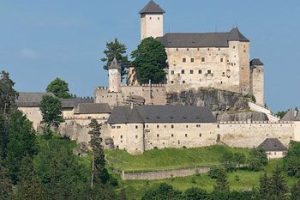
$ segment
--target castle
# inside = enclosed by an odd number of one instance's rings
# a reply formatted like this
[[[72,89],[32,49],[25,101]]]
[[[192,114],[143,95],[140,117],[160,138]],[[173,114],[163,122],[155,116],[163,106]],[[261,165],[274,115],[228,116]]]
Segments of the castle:
[[[63,107],[62,115],[65,120],[60,127],[61,133],[81,143],[86,143],[90,140],[88,124],[92,118],[102,124],[102,135],[106,147],[125,150],[132,154],[139,154],[151,149],[160,148],[188,148],[208,146],[216,144],[223,144],[234,147],[252,148],[257,147],[269,138],[280,141],[287,147],[291,140],[300,141],[300,112],[292,110],[280,121],[268,109],[264,108],[264,64],[258,59],[249,59],[250,41],[236,28],[224,33],[171,33],[163,34],[163,19],[165,11],[152,0],[140,11],[141,19],[141,39],[153,37],[160,41],[164,44],[168,58],[166,84],[151,84],[151,79],[148,85],[139,85],[136,80],[134,67],[129,69],[127,85],[121,85],[121,70],[118,61],[114,59],[108,69],[109,79],[108,87],[98,87],[95,91],[94,99],[78,99],[61,100]],[[194,91],[211,88],[222,91],[228,91],[243,95],[244,94],[253,95],[257,101],[248,103],[249,110],[265,114],[268,120],[218,121],[211,111],[204,107],[177,105],[168,105],[167,95],[171,93],[179,93],[183,91]],[[39,105],[43,95],[52,95],[41,93],[21,93],[17,102],[18,107],[33,122],[34,128],[38,129],[42,120],[42,116]]]
[[[115,60],[109,69],[109,88],[101,87],[95,90],[96,102],[101,103],[108,103],[112,106],[125,105],[128,98],[140,97],[144,100],[145,104],[156,105],[162,105],[166,104],[166,94],[168,93],[192,90],[196,90],[200,88],[212,88],[244,94],[249,94],[254,96],[258,105],[264,106],[264,65],[258,58],[250,60],[250,41],[235,27],[230,32],[207,33],[163,33],[163,20],[165,11],[157,4],[152,0],[139,12],[141,19],[141,39],[152,37],[160,41],[165,47],[168,65],[166,79],[166,83],[162,85],[146,85],[140,86],[136,80],[134,67],[130,67],[128,75],[128,84],[124,86],[121,85],[121,78],[120,69],[117,68],[117,61]]]

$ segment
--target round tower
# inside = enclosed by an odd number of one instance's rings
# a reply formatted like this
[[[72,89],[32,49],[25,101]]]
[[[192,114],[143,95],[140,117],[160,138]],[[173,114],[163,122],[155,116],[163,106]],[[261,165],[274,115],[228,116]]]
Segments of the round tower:
[[[141,40],[142,40],[149,37],[157,38],[158,37],[162,37],[163,35],[163,15],[165,12],[161,7],[152,0],[138,13],[141,15]]]
[[[114,58],[110,65],[108,69],[109,79],[109,84],[108,91],[113,93],[117,93],[120,92],[121,82],[121,67],[116,58]]]

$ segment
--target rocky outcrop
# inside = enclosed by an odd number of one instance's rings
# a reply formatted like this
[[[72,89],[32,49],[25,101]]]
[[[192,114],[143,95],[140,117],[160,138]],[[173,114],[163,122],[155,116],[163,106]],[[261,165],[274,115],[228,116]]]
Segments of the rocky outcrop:
[[[220,114],[216,114],[217,118],[217,120],[222,122],[239,121],[245,121],[249,122],[254,121],[268,121],[268,118],[266,114],[257,112],[245,112],[229,113],[225,113],[227,112]]]
[[[167,94],[167,100],[169,104],[180,104],[184,105],[203,106],[207,107],[213,111],[236,111],[249,110],[248,102],[253,100],[251,97],[244,96],[241,94],[232,92],[213,89],[200,89],[197,91],[184,91],[180,93],[171,93]]]

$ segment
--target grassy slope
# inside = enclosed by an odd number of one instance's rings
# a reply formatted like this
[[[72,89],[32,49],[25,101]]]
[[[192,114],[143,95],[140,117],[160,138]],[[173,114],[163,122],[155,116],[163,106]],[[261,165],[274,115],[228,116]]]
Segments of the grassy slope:
[[[194,187],[198,187],[204,189],[208,191],[212,191],[215,181],[206,175],[201,175],[197,176],[193,176],[180,178],[175,178],[163,180],[151,181],[127,181],[121,182],[122,187],[126,188],[127,195],[129,200],[137,199],[141,199],[145,191],[150,187],[155,186],[163,182],[167,183],[171,185],[178,190],[183,191],[189,188]],[[259,178],[263,175],[263,171],[258,172],[254,172],[246,171],[239,170],[239,171],[228,173],[228,179],[230,183],[230,189],[238,191],[251,189],[258,186],[259,182]],[[273,169],[278,165],[282,165],[282,160],[278,160],[276,161],[271,161],[266,168],[266,172],[267,171],[269,175]],[[286,178],[290,187],[297,181],[295,178]]]
[[[173,169],[193,167],[200,166],[210,166],[220,164],[219,160],[225,151],[239,152],[243,152],[246,156],[250,150],[246,149],[242,149],[230,148],[222,146],[211,146],[211,147],[188,149],[173,149],[153,150],[145,152],[143,155],[133,156],[124,151],[119,150],[117,151],[106,151],[106,155],[110,166],[115,169],[119,170],[130,171],[149,171],[165,169]]]

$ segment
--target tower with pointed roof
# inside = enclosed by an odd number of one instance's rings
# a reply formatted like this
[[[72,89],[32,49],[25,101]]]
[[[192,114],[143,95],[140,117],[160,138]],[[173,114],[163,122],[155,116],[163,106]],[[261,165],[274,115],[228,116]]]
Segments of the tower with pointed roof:
[[[146,38],[151,37],[155,38],[164,36],[163,35],[163,16],[165,12],[159,5],[152,0],[139,12],[139,13],[141,17],[141,40],[145,39]]]
[[[121,82],[121,67],[116,58],[114,58],[110,65],[108,69],[109,79],[109,89],[108,87],[109,92],[114,93],[118,93],[120,92]]]

